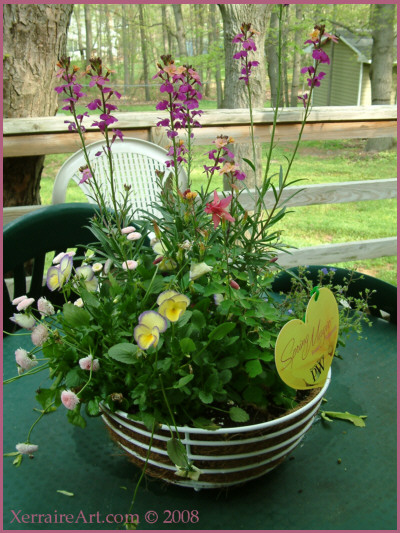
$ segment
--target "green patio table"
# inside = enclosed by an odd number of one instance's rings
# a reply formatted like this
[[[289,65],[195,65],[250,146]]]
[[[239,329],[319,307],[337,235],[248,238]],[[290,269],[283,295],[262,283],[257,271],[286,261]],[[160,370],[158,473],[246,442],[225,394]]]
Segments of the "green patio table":
[[[367,339],[358,340],[354,334],[342,350],[343,360],[334,360],[332,367],[332,381],[321,408],[330,411],[346,411],[359,415],[367,415],[365,428],[355,427],[349,422],[338,420],[328,423],[319,418],[298,447],[276,470],[244,486],[225,490],[194,490],[168,485],[159,480],[149,479],[141,484],[133,511],[139,518],[138,528],[145,530],[171,529],[176,530],[314,530],[395,530],[397,526],[396,507],[396,325],[380,318],[372,317],[373,326],[365,331]],[[117,530],[129,506],[140,471],[130,463],[110,439],[100,418],[89,419],[85,430],[68,424],[65,407],[61,406],[58,411],[43,418],[33,432],[31,441],[40,446],[33,460],[25,458],[21,467],[15,468],[10,457],[4,458],[4,530]],[[28,429],[37,416],[33,409],[38,406],[34,400],[35,390],[46,383],[45,372],[19,380],[4,387],[4,452],[15,451],[15,444],[25,440]],[[29,336],[8,336],[4,342],[4,377],[8,378],[16,374],[14,351],[19,347],[31,348]],[[64,495],[59,490],[70,492],[73,496]]]

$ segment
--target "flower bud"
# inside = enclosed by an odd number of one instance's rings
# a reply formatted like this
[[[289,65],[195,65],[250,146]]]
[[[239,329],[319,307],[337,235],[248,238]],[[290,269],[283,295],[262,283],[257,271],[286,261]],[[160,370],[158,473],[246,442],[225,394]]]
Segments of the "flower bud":
[[[234,280],[230,280],[230,282],[229,283],[232,288],[236,290],[240,289],[240,287],[238,283]]]

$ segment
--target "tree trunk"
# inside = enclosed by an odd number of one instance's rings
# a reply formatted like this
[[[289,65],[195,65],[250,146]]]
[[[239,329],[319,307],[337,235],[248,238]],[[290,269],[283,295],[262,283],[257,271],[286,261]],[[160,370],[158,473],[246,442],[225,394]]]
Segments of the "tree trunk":
[[[178,52],[179,56],[188,56],[186,45],[186,39],[184,29],[184,24],[182,12],[182,4],[173,4],[172,6],[174,14],[176,27],[176,36],[178,47]]]
[[[79,49],[80,55],[82,62],[84,59],[84,49],[82,37],[82,32],[80,16],[80,5],[76,3],[73,7],[73,14],[74,12],[77,27],[78,47]]]
[[[113,62],[112,42],[111,41],[110,20],[110,14],[109,7],[106,3],[104,6],[105,10],[105,25],[106,37],[107,55],[107,59],[109,68],[112,68]]]
[[[163,49],[162,53],[165,54],[170,53],[169,50],[168,46],[169,46],[168,40],[167,13],[167,7],[164,3],[161,7],[161,21],[162,27],[163,45]]]
[[[221,68],[218,60],[215,63],[215,78],[216,86],[217,104],[217,108],[222,108],[223,104],[223,92],[221,76]],[[214,36],[213,40],[218,43],[220,36],[219,25],[213,22],[217,20],[217,12],[215,4],[209,4],[210,14],[210,25],[214,24]]]
[[[84,4],[85,21],[86,35],[86,63],[89,64],[89,61],[91,57],[93,44],[92,31],[91,16],[91,12],[90,5],[88,4]]]
[[[302,31],[299,27],[296,27],[294,37],[294,50],[293,59],[292,82],[291,88],[290,107],[297,107],[298,103],[299,90],[300,84],[300,52],[302,45],[303,38]],[[302,19],[303,6],[300,4],[296,4],[295,9],[296,23],[299,25]]]
[[[145,86],[145,100],[150,101],[149,75],[148,70],[147,46],[146,37],[144,29],[144,16],[143,5],[139,3],[139,13],[140,33],[142,53],[143,63],[143,78]]]
[[[272,6],[263,4],[219,4],[223,20],[224,30],[225,60],[225,93],[223,107],[231,109],[248,107],[248,92],[244,81],[240,80],[241,60],[234,60],[233,56],[238,50],[238,46],[232,42],[234,36],[240,33],[241,24],[251,22],[253,28],[260,33],[253,36],[257,50],[252,56],[252,60],[259,61],[259,66],[253,69],[250,81],[250,89],[253,109],[264,107],[265,99],[265,65],[263,49],[267,25]],[[262,180],[261,163],[261,144],[257,143],[256,148],[256,157],[257,179],[251,168],[241,159],[246,158],[253,160],[253,151],[250,143],[236,144],[234,150],[236,162],[240,165],[241,170],[247,174],[246,183],[247,187],[254,187],[255,183],[260,184]],[[224,187],[228,188],[229,184],[224,181]]]
[[[281,86],[279,102],[277,102],[278,94],[278,71],[279,67],[278,46],[278,34],[279,18],[275,8],[271,14],[268,36],[265,44],[265,49],[268,65],[268,75],[270,83],[271,99],[271,106],[274,107],[283,105],[283,95],[282,84]]]
[[[16,118],[34,116],[51,116],[57,112],[57,94],[54,90],[57,81],[54,75],[58,58],[66,53],[66,37],[73,6],[66,4],[3,4],[3,114],[5,118]],[[5,158],[3,168],[3,205],[7,206],[40,204],[40,179],[43,166],[44,156]]]
[[[124,92],[126,96],[129,92],[129,56],[128,33],[127,20],[126,16],[126,12],[130,5],[123,4],[122,7],[121,17],[122,31],[122,37],[123,59],[123,70]]]
[[[289,5],[285,11],[284,27],[283,31],[282,46],[282,72],[283,76],[284,98],[284,104],[287,108],[289,105],[289,94],[288,71],[288,46],[289,24],[290,22],[289,17]]]
[[[370,71],[371,87],[372,105],[383,105],[391,103],[392,78],[393,74],[393,50],[394,34],[395,4],[376,4],[371,6],[372,12],[372,25],[373,31],[372,35],[373,39],[371,65]],[[368,139],[366,146],[366,151],[382,151],[390,149],[394,146],[394,139],[391,137]]]

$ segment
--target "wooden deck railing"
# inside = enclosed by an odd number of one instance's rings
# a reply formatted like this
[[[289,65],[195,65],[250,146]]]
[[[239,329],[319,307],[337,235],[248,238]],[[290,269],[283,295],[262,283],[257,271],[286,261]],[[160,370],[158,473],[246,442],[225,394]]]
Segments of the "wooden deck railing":
[[[397,106],[341,107],[317,107],[312,110],[303,133],[303,140],[316,140],[366,138],[396,136],[397,120]],[[66,132],[65,116],[33,118],[4,119],[3,150],[4,157],[14,157],[74,152],[81,148],[78,134]],[[297,190],[301,190],[285,205],[296,206],[318,204],[327,204],[395,198],[397,194],[397,178],[380,180],[358,181],[291,187],[285,190],[280,202],[284,201]],[[386,238],[309,247],[294,251],[291,255],[280,253],[280,263],[284,266],[294,266],[302,264],[329,264],[337,262],[396,255],[396,236]],[[217,135],[224,134],[233,136],[237,142],[249,142],[249,112],[243,109],[206,111],[201,119],[202,128],[196,130],[195,142],[199,145],[211,144]],[[118,125],[125,135],[151,141],[165,147],[168,143],[164,130],[153,125],[166,115],[161,112],[117,113]],[[304,111],[299,108],[285,108],[280,111],[275,133],[275,141],[293,141],[297,139]],[[270,140],[273,121],[273,110],[264,109],[254,111],[254,120],[256,141],[266,142]],[[35,206],[4,208],[3,224],[29,211],[41,207]],[[87,143],[102,139],[101,134],[90,126],[89,120],[85,137]],[[241,195],[242,204],[250,211],[253,197],[246,192]],[[271,193],[266,196],[265,203],[268,209],[273,197]]]

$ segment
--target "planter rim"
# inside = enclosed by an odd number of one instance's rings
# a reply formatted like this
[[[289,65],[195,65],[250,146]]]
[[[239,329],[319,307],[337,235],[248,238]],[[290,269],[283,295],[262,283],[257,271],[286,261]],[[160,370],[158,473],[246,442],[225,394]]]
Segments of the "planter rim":
[[[269,421],[250,425],[235,427],[220,428],[216,430],[210,430],[201,428],[195,428],[188,426],[177,426],[177,430],[184,433],[201,434],[208,434],[212,431],[213,434],[223,433],[224,434],[238,433],[261,430],[268,427],[272,427],[297,417],[302,414],[311,407],[319,402],[325,393],[331,381],[331,368],[330,368],[325,382],[319,393],[309,402],[300,408],[293,411],[288,414]],[[123,411],[118,410],[114,413],[123,418],[129,419],[127,413]],[[159,429],[168,431],[168,426],[163,423]],[[131,420],[136,423],[144,426],[143,422]]]

